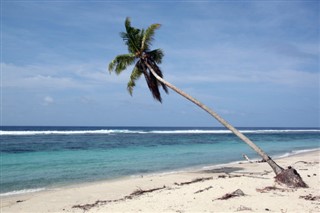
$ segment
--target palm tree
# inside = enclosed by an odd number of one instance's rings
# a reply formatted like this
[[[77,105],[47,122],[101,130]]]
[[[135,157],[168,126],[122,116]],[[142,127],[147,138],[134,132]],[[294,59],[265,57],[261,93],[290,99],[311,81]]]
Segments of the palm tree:
[[[110,72],[114,71],[119,75],[122,71],[126,70],[128,66],[135,64],[134,65],[127,87],[127,88],[131,96],[135,85],[135,83],[143,74],[150,90],[153,96],[157,101],[161,102],[162,100],[159,88],[161,86],[167,94],[168,92],[167,86],[168,87],[200,107],[212,116],[249,146],[261,156],[263,160],[267,162],[271,167],[276,175],[276,180],[289,186],[302,187],[308,187],[302,180],[299,174],[292,168],[284,169],[274,162],[261,148],[256,145],[247,137],[231,125],[219,115],[199,101],[176,87],[162,78],[163,76],[162,72],[158,66],[162,61],[164,54],[161,49],[149,50],[154,39],[155,32],[160,26],[160,24],[152,24],[145,30],[132,27],[130,19],[126,17],[125,24],[126,32],[121,32],[120,35],[127,45],[129,53],[116,56],[110,63],[108,68]]]
[[[163,77],[162,73],[160,69],[156,64],[160,64],[164,55],[161,49],[150,50],[151,43],[156,29],[160,28],[160,24],[154,24],[150,26],[147,30],[142,29],[142,30],[134,28],[131,25],[130,19],[126,18],[125,24],[126,32],[121,32],[120,35],[123,39],[128,47],[129,54],[117,55],[114,60],[109,64],[109,70],[110,72],[114,70],[118,75],[123,71],[130,65],[135,64],[128,83],[127,88],[131,95],[136,84],[135,83],[141,76],[143,74],[150,90],[154,98],[160,102],[162,101],[161,95],[159,89],[159,85],[161,85],[165,92],[168,93],[168,89],[164,83],[158,81],[155,76]],[[150,73],[155,71],[156,75]]]

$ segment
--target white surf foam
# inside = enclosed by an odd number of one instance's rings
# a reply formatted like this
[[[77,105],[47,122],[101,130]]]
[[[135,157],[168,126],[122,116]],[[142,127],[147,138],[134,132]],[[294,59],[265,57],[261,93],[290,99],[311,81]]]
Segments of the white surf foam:
[[[288,152],[278,156],[275,157],[277,158],[283,158],[299,154],[304,153],[306,153],[320,150],[320,148],[315,148],[313,149],[309,149],[299,150]]]
[[[146,131],[142,130],[112,129],[102,129],[100,130],[56,130],[34,131],[10,131],[0,130],[0,135],[58,135],[65,135],[88,134],[231,134],[231,131],[227,130],[203,130],[199,129],[189,130],[156,130]],[[241,130],[239,131],[245,134],[262,134],[283,133],[320,133],[320,129],[280,129],[282,130],[276,129],[266,129],[264,130]]]
[[[0,135],[67,135],[86,134],[108,134],[117,133],[119,134],[124,133],[122,134],[129,133],[141,133],[140,131],[122,130],[83,130],[79,131],[75,130],[69,131],[61,131],[55,130],[51,131],[47,130],[49,131],[0,131]]]
[[[36,192],[43,191],[46,189],[44,188],[38,188],[34,189],[26,189],[14,191],[3,193],[0,194],[0,197],[10,196],[24,194],[28,193],[32,193]]]

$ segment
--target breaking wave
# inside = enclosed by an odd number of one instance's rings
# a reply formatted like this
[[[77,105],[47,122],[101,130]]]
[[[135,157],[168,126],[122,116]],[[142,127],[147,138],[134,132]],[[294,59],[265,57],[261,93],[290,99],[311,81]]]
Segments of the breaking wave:
[[[227,130],[203,130],[199,129],[185,130],[140,130],[118,129],[102,129],[100,130],[50,130],[34,131],[36,130],[28,131],[12,131],[0,130],[0,135],[17,135],[15,136],[24,135],[69,135],[92,134],[231,134],[231,131]],[[239,131],[245,134],[267,134],[288,133],[320,133],[320,129],[261,129],[259,130],[241,130]]]
[[[306,149],[296,150],[289,152],[287,152],[281,155],[277,156],[277,158],[283,158],[299,154],[311,152],[315,151],[319,151],[320,149],[320,148],[314,148],[312,149]]]
[[[116,134],[137,133],[141,133],[140,131],[122,130],[46,130],[42,131],[0,131],[0,135],[68,135],[87,134]]]

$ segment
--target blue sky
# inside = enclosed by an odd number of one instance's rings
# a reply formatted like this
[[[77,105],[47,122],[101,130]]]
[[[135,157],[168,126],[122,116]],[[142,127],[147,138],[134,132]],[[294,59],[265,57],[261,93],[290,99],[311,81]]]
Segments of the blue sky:
[[[127,49],[119,35],[124,29],[124,19],[130,17],[134,27],[147,28],[150,24],[159,23],[163,26],[156,32],[153,48],[163,48],[165,55],[163,62],[160,66],[164,74],[165,79],[206,104],[235,126],[256,127],[319,127],[319,51],[319,1],[126,1],[29,1],[1,0],[1,53],[1,125],[68,125],[91,126],[220,126],[220,124],[199,108],[171,91],[169,95],[163,94],[163,104],[156,102],[152,97],[142,77],[138,82],[132,97],[127,93],[126,86],[131,69],[118,76],[107,71],[107,65],[116,55],[126,53]]]

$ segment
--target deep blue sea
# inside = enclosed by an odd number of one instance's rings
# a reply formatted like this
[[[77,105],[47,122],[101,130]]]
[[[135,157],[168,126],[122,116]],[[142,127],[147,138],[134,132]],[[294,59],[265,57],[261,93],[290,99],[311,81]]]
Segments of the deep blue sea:
[[[0,195],[5,196],[49,189],[74,184],[104,180],[130,176],[179,171],[194,168],[199,168],[211,165],[223,164],[243,160],[242,155],[244,153],[253,159],[260,159],[248,146],[224,128],[158,127],[6,127],[2,126],[0,131],[1,147],[1,182]],[[313,150],[320,148],[320,128],[238,128],[273,158]]]

